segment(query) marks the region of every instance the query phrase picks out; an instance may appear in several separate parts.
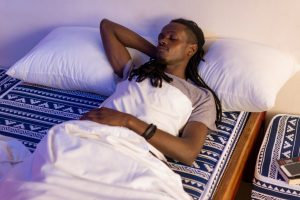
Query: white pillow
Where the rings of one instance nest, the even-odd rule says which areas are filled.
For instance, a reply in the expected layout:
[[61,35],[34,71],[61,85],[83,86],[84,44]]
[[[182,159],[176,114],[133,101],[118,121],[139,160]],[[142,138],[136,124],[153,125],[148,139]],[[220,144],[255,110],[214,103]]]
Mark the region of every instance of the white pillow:
[[258,112],[268,110],[274,106],[276,97],[280,89],[285,83],[299,68],[294,58],[276,49],[248,41],[233,39],[217,39],[207,42],[211,44],[206,53],[204,58],[206,62],[201,62],[199,66],[199,72],[204,80],[216,93],[219,97],[223,106],[223,110],[228,111],[241,111]]
[[[275,49],[247,41],[230,39],[207,40],[211,44],[205,56],[206,62],[200,63],[199,70],[204,80],[217,94],[220,97],[224,110],[231,111],[242,110],[252,112],[269,110],[274,104],[276,96],[279,90],[283,85],[297,70],[295,61],[289,56]],[[50,32],[41,42],[7,71],[7,74],[13,77],[28,82],[63,89],[78,90],[92,92],[108,96],[114,91],[117,79],[106,57],[102,44],[99,29],[94,27],[59,27]],[[135,50],[129,49],[131,55],[137,65],[141,64],[149,59],[144,55]]]
[[[102,44],[99,29],[94,27],[59,27],[52,31],[43,39],[26,55],[12,66],[7,72],[8,75],[26,82],[38,84],[56,88],[86,91],[108,96],[115,90],[116,81],[117,77],[114,73],[106,57]],[[132,57],[140,62],[144,62],[146,58],[136,51],[130,50]]]

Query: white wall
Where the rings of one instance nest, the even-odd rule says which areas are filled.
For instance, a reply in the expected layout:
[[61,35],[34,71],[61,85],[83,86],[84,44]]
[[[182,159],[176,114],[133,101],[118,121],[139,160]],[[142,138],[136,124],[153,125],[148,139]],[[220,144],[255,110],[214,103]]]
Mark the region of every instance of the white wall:
[[[300,1],[298,0],[220,0],[189,0],[185,1],[179,0],[64,0],[0,0],[0,65],[9,67],[24,55],[43,37],[53,28],[62,25],[79,25],[98,26],[100,19],[104,18],[110,18],[132,28],[141,33],[150,32],[154,35],[159,31],[162,25],[166,23],[171,19],[177,17],[184,17],[189,18],[197,22],[203,29],[207,37],[215,36],[241,38],[266,44],[291,53],[296,56],[300,63]],[[300,72],[282,88],[277,99],[275,107],[267,113],[269,117],[277,113],[296,113],[300,114],[300,94],[298,86],[300,83]]]

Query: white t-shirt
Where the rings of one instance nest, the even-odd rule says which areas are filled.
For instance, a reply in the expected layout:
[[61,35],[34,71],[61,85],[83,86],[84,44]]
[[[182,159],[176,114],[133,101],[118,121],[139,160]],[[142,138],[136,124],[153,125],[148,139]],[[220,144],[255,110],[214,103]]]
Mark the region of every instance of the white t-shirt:
[[[191,81],[187,81],[171,74],[165,73],[174,80],[172,82],[168,83],[164,81],[164,83],[172,86],[176,88],[182,92],[190,101],[192,105],[192,111],[187,121],[196,121],[200,122],[204,124],[211,130],[216,131],[217,129],[215,124],[216,116],[216,108],[214,98],[211,92],[204,88],[197,86]],[[131,59],[126,65],[123,72],[123,79],[118,78],[119,83],[123,81],[126,81],[132,68],[135,66]],[[136,96],[132,95],[131,98],[139,98]],[[122,98],[119,95],[118,98]],[[136,80],[131,80],[134,82]],[[160,89],[159,87],[155,89]],[[149,97],[144,97],[145,99]]]
[[[213,95],[206,89],[198,87],[187,81],[170,74],[167,74],[174,80],[170,83],[163,80],[162,87],[153,87],[149,79],[146,79],[141,82],[136,82],[134,78],[130,81],[126,78],[128,77],[125,73],[122,79],[117,85],[114,93],[102,103],[100,107],[106,107],[130,114],[148,123],[153,123],[160,129],[175,136],[178,136],[180,131],[185,126],[188,121],[197,121],[202,123],[212,130],[216,130],[215,122],[216,116],[216,109]],[[149,143],[149,148],[156,156],[162,160],[164,160],[164,155]]]

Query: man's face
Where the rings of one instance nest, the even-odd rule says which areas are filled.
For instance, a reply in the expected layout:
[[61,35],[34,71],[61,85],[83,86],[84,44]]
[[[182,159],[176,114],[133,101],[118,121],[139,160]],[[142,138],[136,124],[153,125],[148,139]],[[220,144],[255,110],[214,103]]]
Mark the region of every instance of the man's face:
[[186,59],[190,59],[187,55],[188,48],[190,44],[188,39],[188,35],[186,31],[186,27],[184,25],[177,23],[170,23],[164,27],[160,33],[158,37],[158,42],[156,56],[159,61],[163,63],[168,65],[175,64],[179,63]]

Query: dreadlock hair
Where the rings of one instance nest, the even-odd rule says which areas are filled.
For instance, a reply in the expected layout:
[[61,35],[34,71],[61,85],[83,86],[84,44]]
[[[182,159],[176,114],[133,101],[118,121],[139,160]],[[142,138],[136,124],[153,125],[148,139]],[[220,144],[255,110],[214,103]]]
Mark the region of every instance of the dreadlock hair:
[[167,66],[163,64],[154,59],[150,59],[150,60],[139,67],[134,69],[130,72],[128,80],[132,81],[132,78],[136,76],[136,82],[140,82],[147,78],[149,78],[152,86],[157,87],[162,87],[162,80],[164,80],[169,83],[173,80],[173,79],[165,74],[164,71],[166,67]]
[[[210,91],[213,95],[216,107],[216,119],[215,123],[218,124],[221,122],[222,114],[222,109],[220,101],[216,94],[203,80],[200,76],[198,70],[198,66],[200,62],[205,60],[203,59],[204,53],[203,46],[205,42],[204,35],[202,31],[194,21],[181,18],[171,20],[171,22],[180,24],[184,25],[187,29],[187,33],[189,34],[191,42],[196,43],[198,47],[196,52],[190,59],[186,68],[185,73],[186,78],[191,80],[193,82],[198,86],[202,87]],[[165,74],[166,65],[161,63],[154,59],[150,59],[150,61],[144,64],[138,68],[132,70],[128,79],[131,81],[135,76],[137,82],[140,82],[149,77],[152,86],[157,87],[161,87],[163,80],[170,83],[173,79]]]

